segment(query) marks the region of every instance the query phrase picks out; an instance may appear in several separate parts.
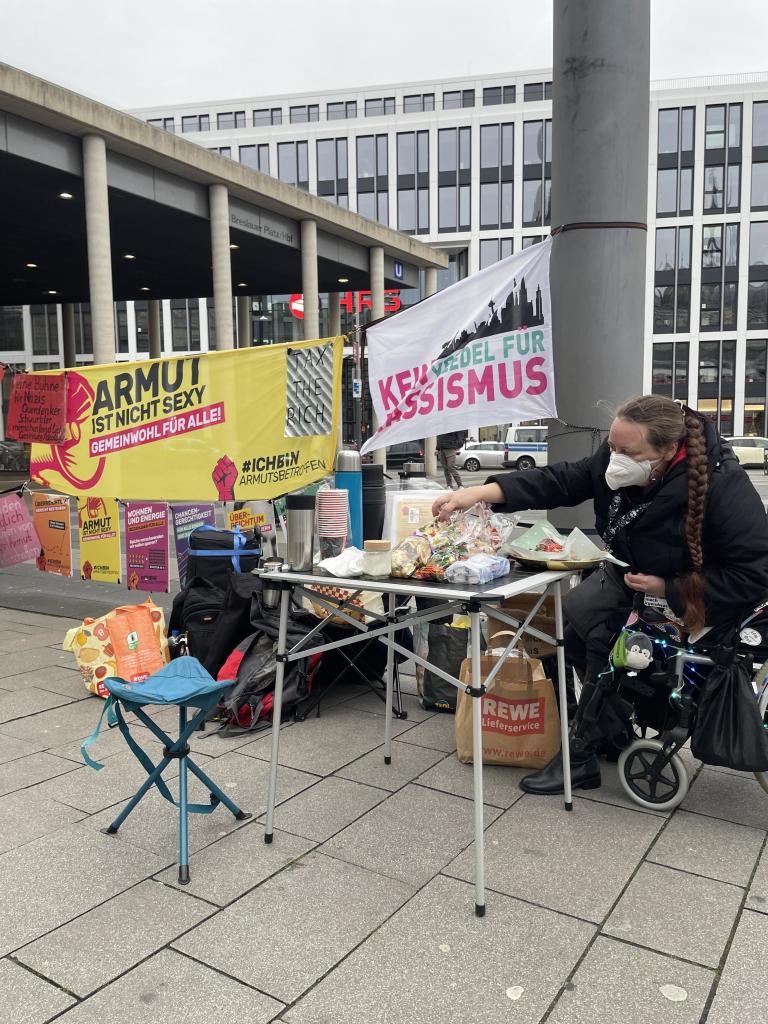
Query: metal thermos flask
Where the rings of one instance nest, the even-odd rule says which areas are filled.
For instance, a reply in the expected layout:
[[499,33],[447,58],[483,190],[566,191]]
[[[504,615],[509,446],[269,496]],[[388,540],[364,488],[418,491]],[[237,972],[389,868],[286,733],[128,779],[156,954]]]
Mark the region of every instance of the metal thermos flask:
[[335,483],[337,489],[348,491],[350,516],[350,539],[352,546],[362,549],[363,545],[363,505],[362,482],[362,464],[359,452],[351,450],[342,450],[337,453],[335,465]]
[[[264,582],[262,589],[262,595],[261,602],[263,607],[267,609],[273,609],[277,608],[280,602],[280,590],[270,586],[268,582]],[[283,563],[283,559],[275,556],[263,559],[261,566],[261,570],[275,571],[280,569]]]
[[309,571],[313,568],[315,511],[315,495],[295,494],[286,497],[287,560],[292,570],[304,572]]

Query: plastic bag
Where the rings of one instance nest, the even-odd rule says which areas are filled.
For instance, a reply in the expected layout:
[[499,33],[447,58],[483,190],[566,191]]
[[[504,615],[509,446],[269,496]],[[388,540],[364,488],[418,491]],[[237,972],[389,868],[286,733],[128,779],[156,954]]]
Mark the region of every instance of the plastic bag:
[[413,576],[417,569],[426,564],[431,556],[431,547],[428,539],[422,534],[415,534],[404,541],[396,547],[392,553],[392,576],[406,578]]
[[464,560],[457,561],[445,570],[445,580],[452,583],[460,583],[476,585],[490,582],[509,573],[509,563],[506,557],[496,555],[476,554]]
[[318,567],[339,578],[346,578],[359,576],[363,574],[364,553],[356,547],[348,547],[338,556],[319,560]]
[[691,740],[692,754],[706,764],[726,767],[737,771],[764,772],[768,770],[768,736],[760,715],[756,696],[752,686],[748,662],[742,659],[735,659],[731,663],[717,664],[706,679],[703,696],[700,701]]
[[[512,533],[516,519],[491,513],[484,504],[477,504],[467,511],[455,513],[449,522],[444,523],[434,520],[425,524],[396,548],[392,557],[392,575],[402,577],[414,576],[419,579],[432,580],[444,580],[449,567],[474,555],[494,555]],[[509,571],[508,563],[504,574]]]

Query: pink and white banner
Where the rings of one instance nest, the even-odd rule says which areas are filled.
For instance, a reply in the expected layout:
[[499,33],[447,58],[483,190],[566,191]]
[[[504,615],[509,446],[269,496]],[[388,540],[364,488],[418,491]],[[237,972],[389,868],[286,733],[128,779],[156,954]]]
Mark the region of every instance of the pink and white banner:
[[369,385],[380,428],[363,446],[362,453],[401,442],[468,428],[556,417],[549,275],[552,237],[473,275],[367,330]]

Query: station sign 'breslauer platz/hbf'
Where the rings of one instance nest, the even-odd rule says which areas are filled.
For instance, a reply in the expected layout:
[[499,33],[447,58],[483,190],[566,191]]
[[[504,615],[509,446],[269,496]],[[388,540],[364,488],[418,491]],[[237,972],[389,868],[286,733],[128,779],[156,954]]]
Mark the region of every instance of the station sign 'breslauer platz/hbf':
[[[372,309],[372,298],[371,291],[339,292],[339,302],[340,308],[351,314],[367,309]],[[384,292],[385,298],[384,313],[390,313],[396,312],[401,308],[400,289],[389,289]],[[304,303],[303,294],[295,293],[290,295],[289,307],[293,316],[302,320],[304,316]]]

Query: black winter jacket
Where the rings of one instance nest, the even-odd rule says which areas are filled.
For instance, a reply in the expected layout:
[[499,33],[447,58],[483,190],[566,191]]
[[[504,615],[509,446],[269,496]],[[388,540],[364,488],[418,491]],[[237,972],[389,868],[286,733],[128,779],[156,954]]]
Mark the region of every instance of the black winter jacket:
[[[768,519],[762,502],[744,469],[709,419],[701,417],[705,427],[710,476],[706,499],[702,541],[707,625],[735,623],[740,615],[768,597]],[[630,564],[631,571],[664,577],[666,584],[666,598],[673,611],[682,615],[683,605],[675,579],[692,568],[683,526],[687,508],[687,460],[683,460],[666,473],[658,485],[646,493],[637,487],[624,490],[625,509],[648,500],[651,506],[613,537],[610,546],[616,557]],[[608,525],[610,506],[615,494],[604,481],[610,453],[605,441],[594,455],[574,463],[561,463],[528,472],[518,472],[488,477],[502,488],[506,501],[497,508],[507,511],[571,507],[593,498],[597,531],[603,537]]]

